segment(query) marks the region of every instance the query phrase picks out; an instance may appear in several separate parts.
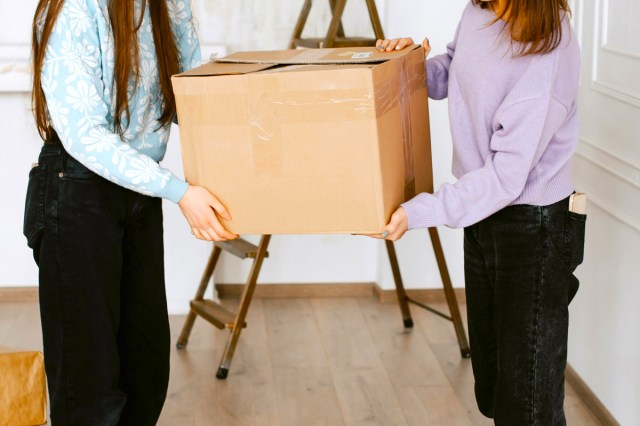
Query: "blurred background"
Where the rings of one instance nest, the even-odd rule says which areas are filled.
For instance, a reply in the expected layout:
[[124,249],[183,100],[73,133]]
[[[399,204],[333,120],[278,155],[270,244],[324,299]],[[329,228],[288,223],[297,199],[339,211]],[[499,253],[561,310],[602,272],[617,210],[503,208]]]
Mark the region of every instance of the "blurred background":
[[[583,127],[575,164],[576,189],[588,192],[590,201],[585,262],[577,271],[582,286],[571,307],[572,321],[570,330],[569,363],[622,424],[640,424],[640,342],[638,301],[640,297],[640,34],[640,4],[637,0],[595,1],[574,0],[574,26],[583,49],[583,71],[580,104]],[[22,217],[28,172],[41,147],[30,111],[29,45],[35,0],[0,0],[0,144],[4,163],[0,169],[0,289],[33,289],[38,283],[37,270],[22,235]],[[394,289],[384,244],[367,238],[348,236],[274,236],[268,257],[260,277],[261,283],[326,284],[376,283],[383,289]],[[303,0],[191,0],[205,59],[242,50],[287,49]],[[467,0],[430,1],[420,0],[376,0],[386,38],[412,36],[417,43],[428,35],[434,54],[442,53],[454,34],[456,25]],[[212,245],[193,239],[176,205],[165,201],[166,276],[170,313],[186,313]],[[412,231],[396,246],[406,287],[415,289],[442,288],[427,231]],[[451,182],[451,146],[446,101],[430,102],[432,143],[436,189],[442,182]],[[444,228],[439,230],[455,288],[464,286],[461,231]],[[349,0],[343,22],[347,36],[371,36],[372,30],[364,0]],[[250,264],[225,256],[214,280],[219,283],[244,283]],[[303,36],[324,36],[330,19],[328,1],[315,1]],[[178,132],[175,128],[164,165],[180,176],[182,172]]]

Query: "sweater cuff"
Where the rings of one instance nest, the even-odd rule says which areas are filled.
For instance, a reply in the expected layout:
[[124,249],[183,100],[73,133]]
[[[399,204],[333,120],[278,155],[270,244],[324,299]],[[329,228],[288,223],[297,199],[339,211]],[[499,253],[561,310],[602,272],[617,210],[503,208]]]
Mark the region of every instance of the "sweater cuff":
[[436,96],[436,82],[435,67],[431,59],[425,60],[426,81],[428,92],[429,97]]
[[182,198],[188,188],[189,184],[186,182],[172,175],[169,181],[163,191],[162,197],[170,200],[177,204]]
[[408,218],[408,229],[429,228],[434,227],[439,225],[437,217],[437,210],[436,205],[437,199],[432,194],[422,193],[412,199],[402,204],[402,206],[405,210]]
[[434,67],[432,63],[430,67],[431,58],[424,61],[426,62],[425,63],[426,79],[427,83],[428,83],[435,80],[434,72]]

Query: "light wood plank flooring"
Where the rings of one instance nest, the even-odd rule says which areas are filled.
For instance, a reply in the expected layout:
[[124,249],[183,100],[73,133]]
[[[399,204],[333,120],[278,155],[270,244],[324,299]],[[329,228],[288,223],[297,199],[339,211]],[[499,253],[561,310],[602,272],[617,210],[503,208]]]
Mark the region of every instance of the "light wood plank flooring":
[[[470,360],[461,359],[451,323],[412,306],[415,328],[408,331],[403,328],[399,308],[394,304],[381,304],[372,298],[290,299],[256,299],[253,303],[227,381],[216,380],[215,375],[227,335],[198,318],[186,350],[179,351],[172,347],[171,381],[168,396],[159,424],[163,426],[213,425],[218,426],[241,426],[280,425],[284,426],[337,425],[439,425],[448,426],[493,424],[477,411],[473,395],[473,383]],[[0,345],[36,349],[41,348],[38,305],[32,302],[0,302]],[[569,424],[583,426],[599,424],[567,384],[566,410]],[[182,326],[184,316],[171,316],[171,326],[174,343]]]

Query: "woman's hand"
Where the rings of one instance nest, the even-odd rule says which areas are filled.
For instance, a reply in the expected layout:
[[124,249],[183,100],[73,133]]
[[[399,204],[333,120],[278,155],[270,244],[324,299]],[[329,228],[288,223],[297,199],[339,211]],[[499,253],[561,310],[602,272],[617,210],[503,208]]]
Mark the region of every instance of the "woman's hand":
[[408,230],[408,218],[405,209],[401,206],[394,212],[388,225],[385,227],[380,235],[370,235],[374,238],[381,239],[386,239],[392,241],[397,241],[403,237]]
[[[396,50],[400,50],[406,47],[414,44],[413,38],[396,38],[398,39],[393,39],[377,40],[376,44],[377,50],[389,52]],[[424,38],[422,45],[425,51],[425,57],[429,54],[431,50],[430,44],[428,38]]]
[[178,204],[190,227],[193,235],[199,239],[210,241],[223,241],[237,238],[238,236],[227,231],[218,219],[217,215],[226,220],[231,220],[231,216],[221,202],[204,187],[190,185],[182,198]]

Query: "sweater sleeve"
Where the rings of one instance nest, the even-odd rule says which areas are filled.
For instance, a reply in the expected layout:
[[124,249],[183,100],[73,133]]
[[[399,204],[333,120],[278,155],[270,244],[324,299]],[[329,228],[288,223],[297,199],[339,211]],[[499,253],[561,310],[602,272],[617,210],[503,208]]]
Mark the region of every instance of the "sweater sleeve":
[[429,97],[435,100],[441,100],[448,97],[449,68],[455,52],[455,40],[447,45],[447,53],[435,56],[426,61],[426,68],[427,84]]
[[494,131],[490,143],[490,152],[485,158],[483,166],[464,175],[454,184],[443,184],[435,194],[423,193],[403,204],[408,216],[409,229],[432,227],[442,225],[457,228],[469,226],[487,217],[516,200],[522,192],[528,179],[530,172],[542,155],[554,135],[563,124],[569,113],[567,107],[549,94],[502,105],[497,112],[493,123]]
[[514,202],[522,193],[530,177],[531,172],[537,164],[557,132],[565,123],[572,111],[567,100],[557,96],[557,87],[569,82],[577,93],[576,75],[562,71],[565,67],[559,67],[559,53],[555,51],[551,54],[529,58],[529,65],[493,115],[491,134],[483,165],[462,175],[455,184],[443,184],[435,194],[422,193],[402,205],[407,213],[410,229],[445,225],[456,228],[472,225]]
[[435,56],[426,60],[426,72],[428,92],[429,97],[435,100],[441,100],[448,97],[449,69],[454,56],[458,37],[462,23],[459,23],[454,38],[454,40],[447,45],[447,52],[443,54]]
[[201,62],[201,54],[200,45],[191,8],[191,0],[170,0],[169,5],[170,17],[174,25],[174,30],[180,58],[180,72],[184,72],[199,66]]
[[166,198],[178,203],[187,188],[188,184],[160,166],[150,157],[140,152],[121,140],[120,136],[114,132],[107,118],[111,115],[104,97],[105,90],[101,65],[102,55],[113,55],[113,52],[101,52],[99,36],[95,15],[83,1],[65,1],[48,44],[42,71],[42,87],[47,101],[50,120],[67,152],[92,171],[117,184],[142,194]]

